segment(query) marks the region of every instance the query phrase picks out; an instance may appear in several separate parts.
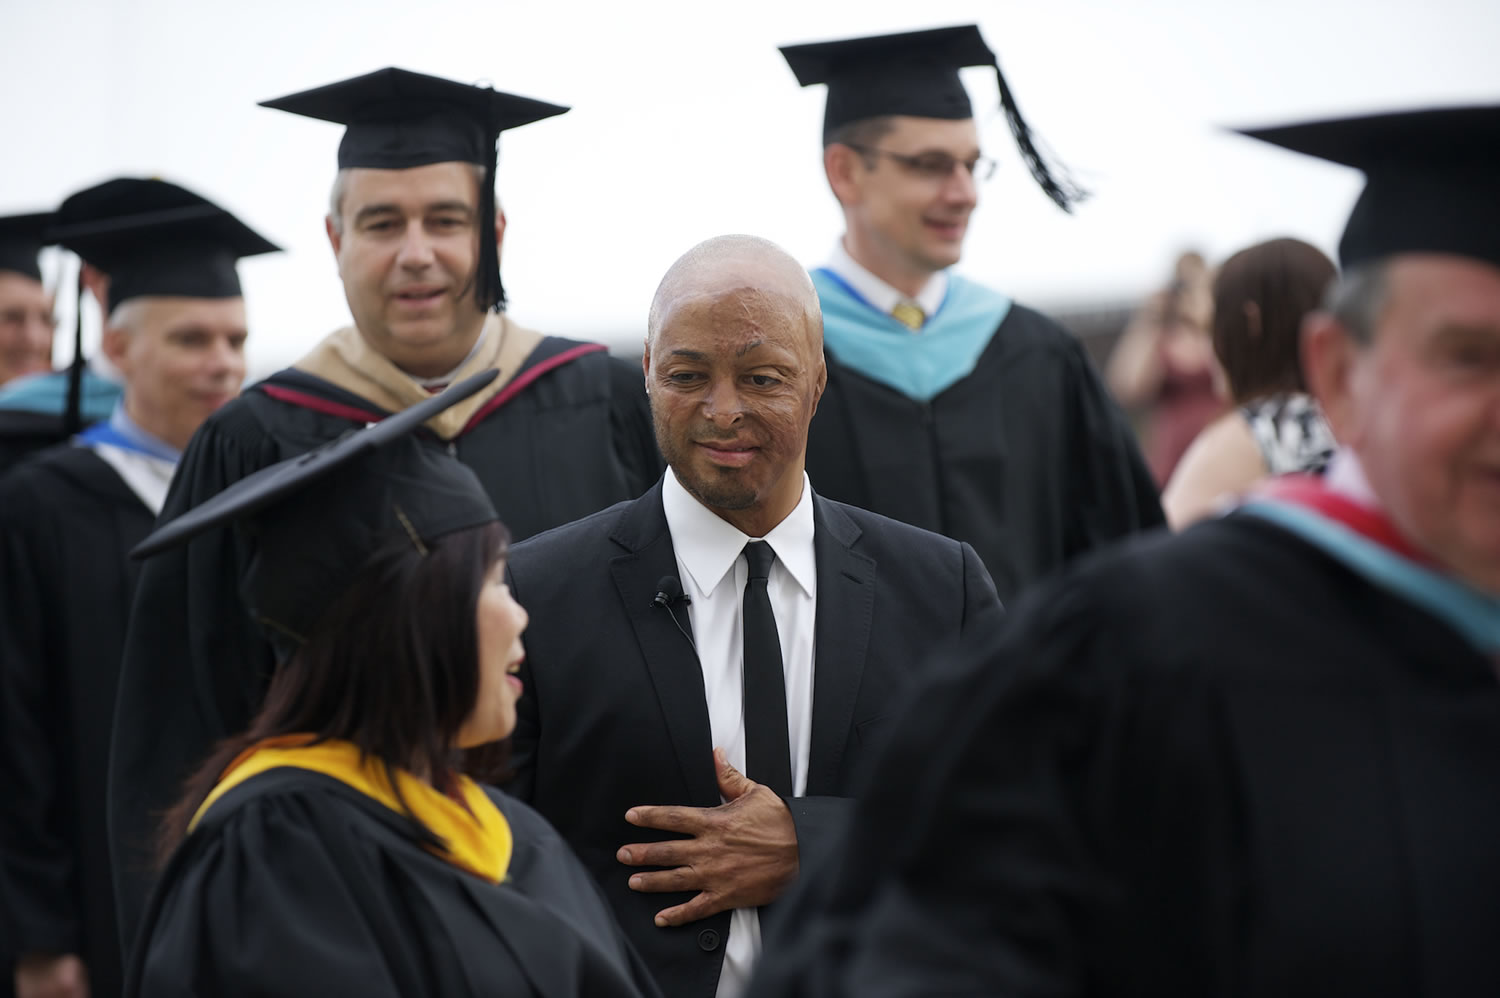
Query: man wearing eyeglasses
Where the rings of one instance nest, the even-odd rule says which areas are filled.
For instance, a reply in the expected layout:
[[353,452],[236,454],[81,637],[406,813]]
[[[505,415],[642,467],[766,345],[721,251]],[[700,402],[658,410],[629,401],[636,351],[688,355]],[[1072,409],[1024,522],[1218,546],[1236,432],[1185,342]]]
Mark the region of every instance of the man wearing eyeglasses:
[[969,542],[980,553],[1004,600],[1076,555],[1133,531],[1163,523],[1157,492],[1127,424],[1105,390],[1079,342],[1054,322],[998,292],[954,273],[980,184],[996,165],[981,153],[971,106],[957,71],[964,66],[994,67],[1005,115],[1027,165],[1048,196],[1066,211],[1084,194],[1041,157],[989,48],[974,25],[908,33],[783,47],[782,52],[802,85],[828,84],[824,132],[824,171],[845,215],[846,230],[826,265],[812,270],[824,313],[828,385],[811,428],[806,468],[819,493]]

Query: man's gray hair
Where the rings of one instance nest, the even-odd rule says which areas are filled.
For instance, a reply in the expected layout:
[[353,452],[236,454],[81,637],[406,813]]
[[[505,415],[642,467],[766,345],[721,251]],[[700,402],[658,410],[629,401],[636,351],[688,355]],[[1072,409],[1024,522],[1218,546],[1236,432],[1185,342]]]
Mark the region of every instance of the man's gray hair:
[[1358,265],[1346,271],[1331,284],[1324,300],[1324,310],[1330,313],[1346,327],[1357,342],[1366,345],[1371,343],[1385,304],[1388,288],[1384,263],[1373,262]]

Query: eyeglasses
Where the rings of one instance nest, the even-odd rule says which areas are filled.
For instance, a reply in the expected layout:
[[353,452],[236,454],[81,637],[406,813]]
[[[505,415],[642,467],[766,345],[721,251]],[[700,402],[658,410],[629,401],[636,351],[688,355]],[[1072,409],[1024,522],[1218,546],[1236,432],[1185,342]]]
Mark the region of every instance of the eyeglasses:
[[915,175],[925,180],[942,181],[952,176],[956,168],[963,167],[976,182],[988,181],[994,174],[998,165],[996,161],[982,155],[969,160],[959,160],[947,153],[934,151],[913,155],[904,154],[876,147],[850,143],[844,143],[855,150],[867,155],[884,155]]

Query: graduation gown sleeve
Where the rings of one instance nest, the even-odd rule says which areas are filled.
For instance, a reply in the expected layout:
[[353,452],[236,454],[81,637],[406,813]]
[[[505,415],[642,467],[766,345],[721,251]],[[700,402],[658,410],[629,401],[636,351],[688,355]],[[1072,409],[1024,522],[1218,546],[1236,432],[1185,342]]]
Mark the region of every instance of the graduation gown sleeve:
[[1065,493],[1071,502],[1065,547],[1068,560],[1139,530],[1166,525],[1156,485],[1136,443],[1133,430],[1109,394],[1079,342],[1070,338],[1067,364],[1070,369],[1068,407],[1071,417],[1066,419],[1069,486]]

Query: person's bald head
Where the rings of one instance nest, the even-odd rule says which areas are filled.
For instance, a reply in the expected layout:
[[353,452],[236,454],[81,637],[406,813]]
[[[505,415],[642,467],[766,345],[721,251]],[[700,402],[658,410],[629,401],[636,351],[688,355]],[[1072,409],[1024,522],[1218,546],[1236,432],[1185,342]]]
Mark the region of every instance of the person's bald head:
[[806,326],[818,353],[822,349],[822,316],[817,292],[805,268],[777,244],[761,237],[743,234],[730,234],[710,238],[694,246],[675,261],[658,286],[649,311],[647,334],[648,348],[667,311],[684,298],[713,296],[742,289],[772,308],[784,308],[789,316],[797,316]]
[[678,480],[699,502],[752,537],[763,536],[795,508],[801,496],[807,432],[827,379],[822,349],[822,320],[817,294],[804,267],[773,243],[754,236],[730,235],[701,242],[675,262],[661,282],[651,306],[643,365],[658,444]]

